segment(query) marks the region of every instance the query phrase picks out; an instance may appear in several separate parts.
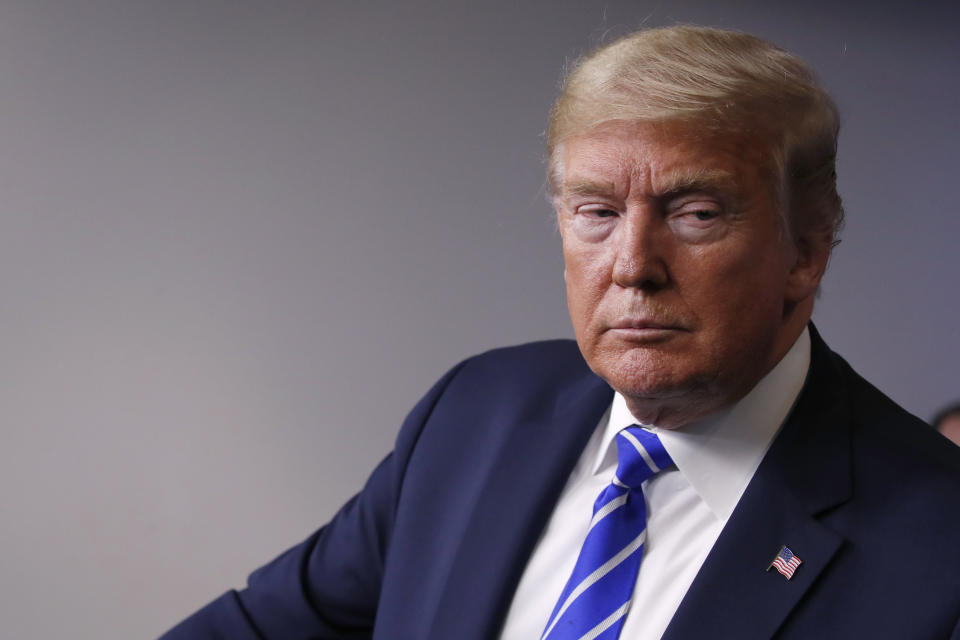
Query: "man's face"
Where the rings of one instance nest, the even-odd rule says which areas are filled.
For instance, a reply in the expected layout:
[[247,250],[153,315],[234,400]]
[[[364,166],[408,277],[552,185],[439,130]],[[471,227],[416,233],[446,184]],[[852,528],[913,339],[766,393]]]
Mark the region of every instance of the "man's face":
[[739,137],[697,137],[674,125],[612,122],[567,140],[561,150],[562,172],[556,202],[565,261],[568,304],[579,347],[591,368],[625,396],[636,418],[666,426],[677,426],[735,402],[759,381],[788,350],[808,319],[792,317],[798,302],[807,299],[807,317],[820,272],[797,274],[804,268],[784,223],[767,157],[761,148]]

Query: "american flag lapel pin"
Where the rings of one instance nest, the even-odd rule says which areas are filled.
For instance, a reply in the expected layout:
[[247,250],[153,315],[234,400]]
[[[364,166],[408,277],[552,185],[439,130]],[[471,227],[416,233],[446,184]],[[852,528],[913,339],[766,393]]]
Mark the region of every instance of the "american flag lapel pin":
[[790,580],[797,568],[803,561],[791,551],[788,547],[784,545],[780,549],[776,556],[767,568],[767,572],[773,567],[788,580]]

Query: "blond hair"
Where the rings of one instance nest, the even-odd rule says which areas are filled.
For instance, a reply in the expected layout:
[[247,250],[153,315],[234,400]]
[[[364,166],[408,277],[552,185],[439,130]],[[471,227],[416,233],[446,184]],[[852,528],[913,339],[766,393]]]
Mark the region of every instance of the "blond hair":
[[565,139],[609,121],[677,122],[708,133],[747,135],[765,142],[781,184],[777,185],[791,232],[829,231],[835,239],[842,225],[843,209],[836,187],[835,163],[839,120],[835,103],[818,83],[812,70],[800,59],[759,38],[747,34],[704,27],[680,26],[639,31],[602,46],[576,62],[567,76],[561,94],[552,109],[547,136],[550,186],[556,191],[561,175],[560,150]]

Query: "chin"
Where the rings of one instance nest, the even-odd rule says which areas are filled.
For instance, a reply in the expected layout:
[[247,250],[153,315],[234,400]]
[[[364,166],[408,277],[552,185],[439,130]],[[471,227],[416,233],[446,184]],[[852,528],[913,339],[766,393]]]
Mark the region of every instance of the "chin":
[[667,429],[681,428],[687,424],[721,409],[730,404],[733,399],[718,383],[716,376],[704,371],[687,371],[661,368],[649,369],[631,366],[614,368],[601,374],[611,387],[624,396],[631,413],[641,423]]
[[607,358],[599,358],[594,371],[614,389],[629,398],[637,400],[663,401],[688,398],[693,399],[708,392],[716,378],[716,373],[711,372],[708,368],[684,367],[681,358],[645,349],[632,349],[624,353],[616,354]]

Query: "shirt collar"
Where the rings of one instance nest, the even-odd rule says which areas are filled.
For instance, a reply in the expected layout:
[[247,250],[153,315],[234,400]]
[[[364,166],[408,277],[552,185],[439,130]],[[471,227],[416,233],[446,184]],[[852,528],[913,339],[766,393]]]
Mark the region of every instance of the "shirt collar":
[[[792,347],[776,366],[742,399],[730,407],[680,429],[668,430],[649,425],[640,425],[657,434],[678,469],[717,517],[724,522],[728,519],[773,439],[793,405],[804,383],[810,362],[810,338],[808,328],[804,330]],[[593,468],[594,475],[611,465],[615,467],[617,454],[614,440],[619,431],[638,422],[630,413],[623,396],[616,392]]]

